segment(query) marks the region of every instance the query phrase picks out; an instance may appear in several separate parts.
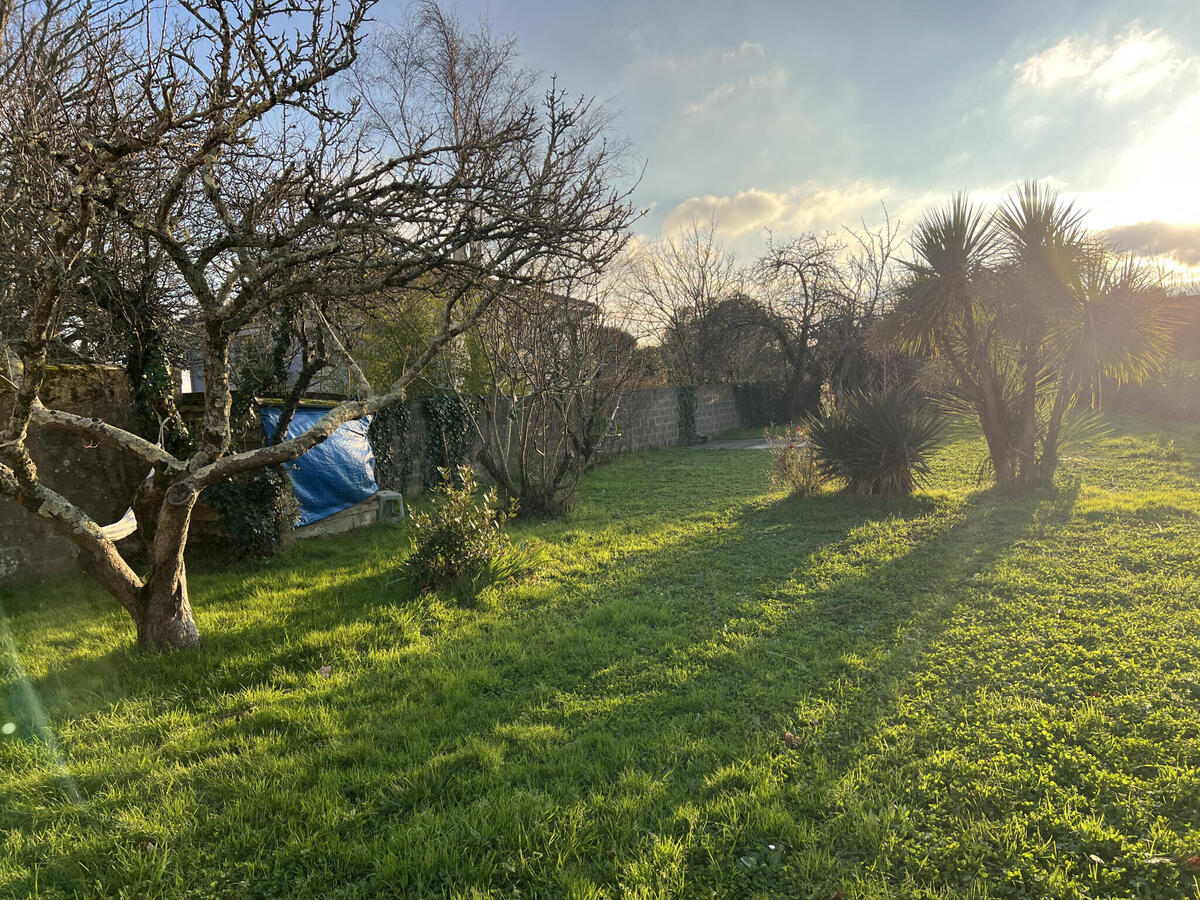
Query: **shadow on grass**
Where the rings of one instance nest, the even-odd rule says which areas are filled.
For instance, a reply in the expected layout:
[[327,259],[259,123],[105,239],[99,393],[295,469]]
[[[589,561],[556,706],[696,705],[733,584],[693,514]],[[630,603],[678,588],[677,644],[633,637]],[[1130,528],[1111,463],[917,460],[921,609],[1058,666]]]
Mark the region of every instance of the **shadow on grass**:
[[[672,596],[654,576],[613,580],[613,594],[625,599],[599,604],[570,623],[489,635],[493,646],[539,646],[540,653],[480,662],[497,676],[482,681],[482,691],[445,692],[434,683],[417,686],[410,700],[413,711],[438,709],[436,726],[415,735],[411,723],[365,721],[355,710],[382,706],[396,683],[360,684],[345,705],[341,731],[352,743],[406,746],[405,766],[371,789],[370,816],[379,828],[404,828],[439,810],[445,821],[471,821],[442,863],[465,874],[441,882],[429,872],[409,884],[415,891],[467,886],[474,877],[496,889],[538,889],[528,876],[487,869],[488,840],[472,841],[469,831],[488,832],[474,805],[479,798],[540,789],[566,805],[612,794],[633,793],[593,811],[626,835],[687,833],[685,812],[699,804],[716,809],[714,826],[737,834],[736,847],[780,838],[774,821],[753,821],[763,810],[749,768],[766,767],[768,780],[790,776],[805,767],[845,768],[887,712],[894,688],[940,631],[955,602],[955,584],[982,573],[1004,555],[1011,543],[1069,516],[1076,494],[1069,490],[1054,497],[1016,502],[984,494],[951,511],[929,501],[887,506],[867,502],[843,513],[817,540],[799,524],[831,499],[788,500],[748,515],[731,534],[695,540],[656,554],[637,570],[704,573],[711,590],[721,590],[720,569],[769,554],[776,562],[742,598]],[[874,527],[895,518],[904,523],[898,547],[879,565],[856,556]],[[571,851],[567,864],[590,868],[609,851],[603,827]],[[781,739],[784,729],[803,733],[804,752],[789,756]],[[466,661],[474,654],[453,640],[438,651],[445,658]],[[689,865],[722,869],[698,846]],[[737,854],[728,854],[723,877],[737,873]],[[800,709],[817,712],[816,721],[799,721]],[[613,610],[613,603],[630,603],[629,616]],[[779,551],[793,541],[796,555]],[[662,793],[666,807],[651,798]]]
[[[173,748],[168,730],[161,752],[202,772],[206,761],[219,755],[250,784],[265,761],[257,739],[298,737],[291,704],[318,703],[326,726],[264,769],[302,797],[331,772],[359,771],[342,788],[345,802],[362,808],[350,831],[367,843],[443,816],[442,849],[430,857],[410,849],[405,886],[415,891],[483,882],[493,889],[543,887],[529,871],[497,869],[495,860],[518,837],[504,835],[497,812],[478,809],[480,797],[510,798],[541,790],[563,806],[592,803],[598,824],[569,849],[563,863],[615,882],[618,863],[638,851],[627,836],[676,830],[679,810],[696,803],[713,804],[740,846],[771,835],[772,823],[737,819],[750,790],[739,771],[744,766],[765,766],[771,778],[795,777],[798,767],[846,767],[888,710],[896,684],[917,661],[956,603],[955,586],[993,566],[1013,542],[1070,516],[1077,485],[1056,494],[1013,501],[985,491],[960,502],[924,496],[894,503],[829,495],[744,504],[728,527],[621,557],[590,578],[555,580],[517,590],[526,602],[459,618],[431,640],[412,640],[379,612],[403,605],[384,572],[338,575],[336,592],[353,592],[355,605],[332,602],[328,586],[300,592],[278,618],[210,634],[204,651],[186,660],[155,660],[117,652],[134,691],[168,696],[202,711],[214,695],[283,681],[293,690],[208,723],[206,748]],[[330,690],[315,691],[303,680],[319,662],[319,650],[294,636],[362,625],[364,651]],[[43,688],[101,677],[115,659],[96,659],[51,672]],[[214,811],[206,819],[179,824],[191,840],[211,839],[238,813]],[[267,855],[282,860],[299,853],[299,835],[287,832]],[[784,729],[802,734],[803,749],[789,754],[780,741]],[[302,580],[322,564],[313,558],[293,575]],[[61,859],[56,867],[64,875],[76,869],[77,860]],[[688,861],[721,872],[724,861]],[[819,799],[807,815],[823,816]],[[236,609],[237,597],[215,601]]]
[[[319,666],[319,648],[295,640],[298,635],[342,629],[355,625],[380,626],[379,610],[403,607],[417,614],[445,599],[416,597],[390,568],[363,575],[339,553],[316,546],[303,548],[303,556],[261,566],[233,568],[222,575],[203,574],[193,578],[198,613],[222,626],[205,628],[204,644],[199,652],[163,657],[141,654],[131,644],[56,666],[34,685],[53,706],[55,694],[89,684],[93,696],[110,690],[127,700],[162,690],[178,700],[273,683],[281,672],[308,672]],[[803,568],[805,561],[845,540],[855,528],[872,521],[929,514],[938,509],[937,501],[921,496],[895,501],[828,495],[785,498],[764,507],[746,502],[731,525],[706,538],[675,540],[652,550],[627,553],[612,561],[608,570],[583,578],[549,576],[531,590],[535,601],[512,622],[497,622],[487,631],[493,644],[518,635],[527,643],[536,634],[550,634],[576,648],[569,653],[557,646],[544,655],[549,661],[561,656],[568,672],[580,667],[577,639],[600,620],[619,626],[626,607],[633,625],[639,612],[647,612],[649,627],[669,633],[679,624],[654,612],[655,598],[669,593],[692,629],[704,620],[719,626],[722,615],[742,615],[753,601],[738,605],[714,596],[715,586],[745,576],[769,581],[752,589],[752,596]],[[249,596],[266,591],[283,598],[271,618],[239,622],[236,615]],[[438,653],[452,659],[480,638],[469,610],[461,610],[462,630],[439,644]],[[404,635],[384,633],[383,638],[407,642]],[[421,625],[440,632],[439,623],[431,619]],[[694,515],[679,516],[673,523],[686,525]],[[97,597],[95,606],[108,610],[107,598]],[[231,581],[239,588],[215,595]],[[685,589],[694,592],[689,599],[676,596]],[[558,616],[544,616],[550,607]]]

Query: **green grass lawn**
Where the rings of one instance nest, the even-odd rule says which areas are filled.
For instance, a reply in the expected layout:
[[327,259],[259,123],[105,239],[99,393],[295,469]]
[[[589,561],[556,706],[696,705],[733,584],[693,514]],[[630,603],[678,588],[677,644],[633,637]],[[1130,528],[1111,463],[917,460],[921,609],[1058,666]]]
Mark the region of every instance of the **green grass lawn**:
[[1065,462],[1058,492],[1013,501],[975,484],[981,448],[955,443],[938,458],[936,483],[912,500],[883,502],[830,495],[791,499],[770,488],[765,452],[658,451],[623,460],[590,475],[569,521],[514,530],[544,544],[550,561],[541,577],[483,597],[475,608],[408,597],[392,579],[405,535],[398,525],[297,546],[268,565],[193,576],[192,592],[206,647],[175,658],[138,656],[125,613],[80,579],[0,595],[7,616],[0,631],[8,684],[0,719],[19,726],[0,740],[0,896],[251,897],[1200,897],[1200,747],[1200,430],[1124,423],[1115,435],[1084,447]]

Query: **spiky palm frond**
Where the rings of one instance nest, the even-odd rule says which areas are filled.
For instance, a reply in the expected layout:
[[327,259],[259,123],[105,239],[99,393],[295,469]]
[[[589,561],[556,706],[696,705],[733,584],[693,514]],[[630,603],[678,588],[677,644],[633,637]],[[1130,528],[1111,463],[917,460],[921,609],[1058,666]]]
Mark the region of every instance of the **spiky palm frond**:
[[1033,181],[1027,181],[1018,187],[1001,205],[996,215],[996,227],[1006,252],[1024,258],[1029,254],[1048,249],[1078,250],[1086,242],[1087,233],[1083,223],[1085,213],[1052,189]]
[[805,424],[818,466],[823,476],[844,480],[850,493],[894,497],[907,495],[930,471],[930,457],[942,436],[943,422],[935,407],[915,391],[893,391],[882,393],[853,393],[846,396],[838,409],[821,419],[812,418]]
[[1097,411],[1089,409],[1076,409],[1065,414],[1058,437],[1057,452],[1062,453],[1111,434],[1112,430],[1111,423]]
[[1089,238],[1083,223],[1084,213],[1054,191],[1035,182],[1026,182],[1002,203],[996,215],[996,229],[1005,265],[1004,280],[1006,285],[1004,318],[1010,331],[1018,332],[1022,329],[1041,330],[1049,319],[1073,307],[1072,295],[1078,283],[1080,263],[1086,255]]
[[1049,338],[1061,357],[1064,387],[1078,399],[1093,404],[1099,402],[1102,383],[1106,381],[1122,384],[1144,380],[1162,367],[1168,356],[1177,315],[1177,306],[1167,294],[1157,273],[1128,256],[1115,258],[1101,250],[1088,255],[1081,265],[1073,310],[1053,324]]
[[974,279],[989,263],[995,249],[996,239],[991,217],[960,192],[949,204],[931,211],[916,226],[910,239],[914,260],[905,263],[912,277],[897,306],[894,325],[895,336],[902,349],[921,352],[935,344],[935,332],[946,323],[961,318],[966,307],[974,302]]

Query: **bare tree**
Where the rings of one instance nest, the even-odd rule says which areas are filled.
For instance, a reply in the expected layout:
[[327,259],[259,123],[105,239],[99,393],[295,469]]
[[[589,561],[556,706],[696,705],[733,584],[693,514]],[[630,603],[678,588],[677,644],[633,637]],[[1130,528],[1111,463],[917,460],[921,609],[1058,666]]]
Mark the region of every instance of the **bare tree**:
[[[416,83],[387,114],[396,118],[388,140],[367,141],[357,100],[338,101],[333,81],[354,66],[371,0],[353,0],[337,19],[326,1],[301,9],[289,0],[210,0],[127,15],[122,4],[106,15],[74,0],[52,0],[8,19],[0,55],[7,91],[0,104],[0,242],[4,255],[4,290],[24,331],[9,375],[15,397],[0,436],[0,491],[46,519],[89,554],[92,574],[131,613],[143,648],[194,647],[199,639],[188,596],[183,554],[194,506],[204,488],[234,475],[294,459],[326,439],[343,423],[403,401],[406,387],[435,356],[488,310],[497,297],[534,282],[553,259],[569,260],[575,269],[600,269],[622,248],[633,213],[625,189],[613,186],[612,156],[584,101],[571,101],[554,88],[538,102],[526,91],[498,116],[481,104],[448,123]],[[48,348],[80,290],[87,248],[98,223],[128,231],[162,249],[197,321],[205,365],[205,406],[194,448],[186,457],[104,422],[45,408],[39,401]],[[299,303],[324,331],[329,350],[350,371],[357,393],[297,437],[231,454],[230,347],[236,335],[285,303]],[[54,428],[112,444],[155,468],[153,491],[158,500],[146,576],[135,573],[95,521],[42,482],[24,444],[30,428]],[[321,298],[390,297],[432,278],[441,286],[437,329],[391,385],[375,392],[318,305]],[[414,24],[462,50],[460,37],[422,19]],[[487,54],[486,41],[469,53]]]
[[706,224],[693,223],[676,237],[664,236],[654,244],[641,248],[632,261],[630,291],[641,320],[641,338],[660,343],[669,378],[677,383],[701,384],[711,370],[708,358],[717,347],[717,335],[710,332],[712,312],[724,301],[741,293],[741,283],[732,256],[721,248],[716,238],[717,222],[712,220]]
[[751,273],[757,294],[767,313],[762,322],[772,335],[785,363],[785,393],[793,404],[797,401],[801,386],[813,368],[812,346],[818,329],[831,310],[838,305],[843,282],[842,259],[845,247],[835,236],[805,233],[784,243],[776,243],[772,237],[768,239],[767,252],[752,266]]
[[817,373],[837,398],[849,389],[870,384],[879,364],[868,352],[866,338],[869,327],[880,315],[894,293],[893,247],[898,233],[884,209],[884,225],[874,229],[861,222],[861,229],[845,228],[846,241],[833,234],[806,233],[779,245],[769,238],[767,252],[752,266],[750,275],[757,297],[767,313],[752,325],[771,334],[785,363],[787,394],[794,399],[803,380]]
[[899,282],[899,266],[893,256],[900,225],[893,223],[884,206],[882,225],[873,228],[861,221],[858,230],[848,226],[843,229],[848,237],[845,257],[839,269],[841,286],[817,330],[817,363],[834,399],[839,399],[851,390],[897,387],[907,371],[902,359],[885,341],[873,340],[873,329],[896,300]]
[[475,417],[481,463],[509,497],[519,499],[521,513],[539,518],[557,517],[569,506],[580,478],[615,434],[615,423],[621,392],[635,384],[642,365],[635,336],[620,326],[614,294],[590,280],[569,281],[559,292],[533,290],[506,297],[478,321],[474,334],[487,383],[482,414]]
[[777,380],[780,372],[788,369],[785,359],[777,348],[777,338],[781,325],[758,298],[744,293],[737,293],[722,301],[709,310],[697,326],[697,331],[705,336],[706,345],[704,378],[711,383],[771,382]]

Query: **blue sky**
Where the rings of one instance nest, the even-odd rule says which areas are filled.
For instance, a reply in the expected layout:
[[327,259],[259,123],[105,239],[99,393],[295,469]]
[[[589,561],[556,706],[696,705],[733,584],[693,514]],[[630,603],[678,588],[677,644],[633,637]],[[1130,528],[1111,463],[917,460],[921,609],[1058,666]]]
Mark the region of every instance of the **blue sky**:
[[746,262],[761,248],[768,228],[778,236],[879,218],[880,202],[904,222],[959,188],[992,199],[1023,178],[1046,179],[1091,210],[1095,228],[1143,225],[1119,234],[1175,252],[1176,258],[1200,263],[1200,228],[1178,227],[1200,223],[1200,1],[1154,2],[828,2],[817,4],[759,0],[722,4],[607,2],[566,4],[529,0],[462,0],[453,7],[467,23],[485,14],[496,31],[516,35],[526,64],[558,77],[563,88],[604,98],[619,114],[615,127],[629,137],[647,168],[635,198],[650,211],[641,229],[649,235],[716,212],[724,242]]

